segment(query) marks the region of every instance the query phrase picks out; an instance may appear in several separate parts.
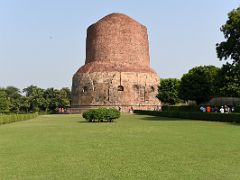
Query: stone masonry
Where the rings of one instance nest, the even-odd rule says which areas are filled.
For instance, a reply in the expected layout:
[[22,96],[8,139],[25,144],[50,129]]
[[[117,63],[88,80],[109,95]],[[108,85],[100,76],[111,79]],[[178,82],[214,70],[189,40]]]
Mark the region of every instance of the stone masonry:
[[158,91],[158,87],[160,79],[153,69],[150,68],[149,48],[147,30],[147,28],[124,14],[114,13],[103,18],[96,23],[92,25],[87,29],[86,51],[86,56],[85,65],[83,66],[74,74],[72,84],[72,99],[70,112],[80,112],[86,109],[106,106],[109,107],[121,107],[122,111],[127,111],[131,106],[135,109],[153,109],[160,105],[160,101],[156,97]]

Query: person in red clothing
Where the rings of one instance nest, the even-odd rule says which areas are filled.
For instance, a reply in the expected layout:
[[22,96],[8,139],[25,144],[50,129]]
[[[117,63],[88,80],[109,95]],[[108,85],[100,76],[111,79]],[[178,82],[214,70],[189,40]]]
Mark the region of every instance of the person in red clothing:
[[209,104],[206,109],[209,114],[211,112],[211,108]]

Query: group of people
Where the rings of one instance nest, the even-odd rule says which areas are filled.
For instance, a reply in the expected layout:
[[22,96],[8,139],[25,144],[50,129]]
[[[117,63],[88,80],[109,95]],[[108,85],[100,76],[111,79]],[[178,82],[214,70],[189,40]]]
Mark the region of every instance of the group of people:
[[[132,106],[128,109],[129,114],[130,113],[133,113],[134,110]],[[120,106],[119,107],[118,105],[118,109],[121,113],[122,109]]]
[[234,106],[231,107],[226,105],[222,106],[221,107],[219,110],[217,106],[211,107],[210,105],[204,106],[203,105],[200,107],[200,111],[203,112],[215,112],[226,113],[230,113],[235,111]]

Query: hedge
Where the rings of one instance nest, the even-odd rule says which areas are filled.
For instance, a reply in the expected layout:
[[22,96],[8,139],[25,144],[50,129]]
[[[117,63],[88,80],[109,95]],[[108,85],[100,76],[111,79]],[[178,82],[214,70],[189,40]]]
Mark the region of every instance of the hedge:
[[240,113],[240,105],[238,105],[237,107],[236,105],[235,112],[236,112]]
[[[191,106],[172,106],[164,105],[166,106],[162,106],[162,111],[175,112],[173,111],[189,112],[199,112],[200,110],[200,106],[195,105]],[[235,111],[233,112],[240,113],[240,105],[236,106],[235,107]],[[222,107],[221,106],[217,106],[218,110]],[[215,106],[211,106],[212,108]]]
[[148,115],[164,117],[174,118],[178,118],[196,120],[214,121],[225,122],[229,122],[240,123],[240,114],[238,113],[220,114],[222,113],[212,113],[194,112],[187,112],[175,111],[171,112],[167,111],[156,111],[138,110],[134,110],[134,113],[144,115]]
[[16,122],[26,120],[32,119],[37,117],[38,115],[38,113],[33,113],[29,114],[18,114],[4,115],[0,115],[0,125],[5,124]]
[[190,112],[199,112],[199,110],[200,106],[194,105],[196,106],[171,106],[165,105],[167,106],[162,106],[162,111],[172,111],[170,112],[175,111]]
[[103,122],[103,121],[112,122],[114,120],[119,118],[120,116],[120,112],[117,110],[113,108],[108,109],[106,108],[101,108],[97,109],[92,109],[87,111],[82,114],[82,117],[88,121],[89,122],[96,122],[94,121]]

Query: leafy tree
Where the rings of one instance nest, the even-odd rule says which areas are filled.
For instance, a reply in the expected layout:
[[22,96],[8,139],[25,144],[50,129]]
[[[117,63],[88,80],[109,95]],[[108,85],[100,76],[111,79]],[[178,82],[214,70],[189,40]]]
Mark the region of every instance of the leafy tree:
[[67,87],[62,88],[61,90],[65,91],[67,96],[66,96],[70,101],[71,97],[71,90]]
[[56,95],[54,88],[49,88],[44,91],[45,105],[45,111],[50,111],[48,110],[53,111],[55,111],[56,107],[57,109],[58,104],[55,99],[56,99],[55,96],[56,96],[55,93]]
[[62,88],[59,92],[60,97],[59,106],[63,108],[67,108],[70,107],[71,92],[70,91],[68,88]]
[[239,64],[240,62],[240,6],[239,8],[232,10],[228,15],[228,19],[224,25],[222,26],[220,30],[222,31],[226,40],[220,43],[216,44],[217,55],[220,60],[224,59],[226,60],[230,58],[233,60],[233,64]]
[[169,103],[169,104],[173,105],[179,102],[180,100],[179,96],[179,92],[180,80],[173,78],[170,78],[166,79],[162,79],[160,83],[159,90],[157,97],[160,100],[165,103]]
[[9,99],[5,90],[6,89],[1,88],[0,91],[0,113],[9,113],[10,111],[10,103],[11,105],[10,99]]
[[33,111],[37,111],[37,112],[41,110],[44,110],[46,105],[46,102],[44,96],[43,98],[44,93],[44,89],[42,89],[36,86],[31,85],[31,86],[28,87],[23,89],[23,93],[24,92],[26,93],[26,97],[28,97],[30,102],[30,110]]
[[219,95],[224,96],[236,97],[240,97],[240,43],[240,7],[238,7],[238,8],[231,11],[228,15],[228,19],[224,25],[220,29],[223,33],[226,40],[216,45],[217,55],[220,60],[224,59],[225,60],[230,60],[231,58],[232,63],[226,63],[221,69],[221,71],[219,81]]
[[71,93],[69,89],[70,88],[63,88],[60,90],[52,88],[49,88],[45,90],[44,95],[45,101],[47,105],[46,107],[47,107],[46,111],[49,110],[53,112],[57,111],[58,108],[65,108],[70,107],[70,99]]
[[219,96],[232,97],[240,97],[240,64],[237,64],[233,66],[231,64],[227,63],[228,64],[223,65],[220,71],[218,81],[218,92],[217,92]]
[[209,100],[211,96],[214,96],[216,92],[216,80],[218,76],[219,72],[219,68],[218,68],[214,66],[199,66],[191,69],[188,73],[183,75],[181,79],[180,88],[180,97],[184,100],[193,100],[197,102],[197,104],[200,104],[201,102],[205,102]]
[[31,106],[30,99],[29,97],[23,96],[22,96],[20,100],[21,106],[20,107],[21,111],[24,111],[28,113]]
[[22,95],[20,94],[20,90],[17,88],[13,86],[8,86],[5,90],[10,101],[10,111],[13,112],[19,113],[21,105],[21,102],[20,102]]

